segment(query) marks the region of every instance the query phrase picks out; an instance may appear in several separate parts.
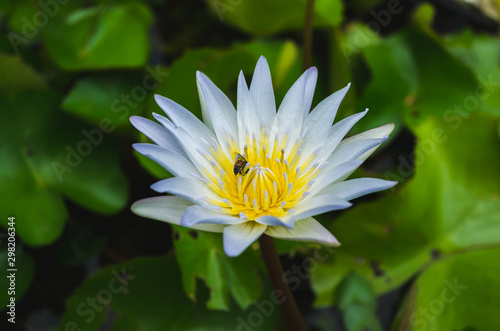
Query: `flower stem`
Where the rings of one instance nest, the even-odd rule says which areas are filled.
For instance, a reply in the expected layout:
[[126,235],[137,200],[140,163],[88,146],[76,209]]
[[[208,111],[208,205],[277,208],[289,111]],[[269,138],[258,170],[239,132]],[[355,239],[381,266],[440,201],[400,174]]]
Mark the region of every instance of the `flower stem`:
[[296,331],[307,331],[307,328],[304,322],[288,285],[285,281],[281,264],[273,238],[265,234],[263,234],[259,239],[260,246],[265,264],[274,289],[281,292],[283,295],[284,300],[281,306],[283,314],[289,325],[289,330]]
[[314,0],[307,0],[306,9],[305,21],[304,25],[303,38],[303,71],[307,70],[311,66],[312,48],[312,36],[313,28],[314,6]]

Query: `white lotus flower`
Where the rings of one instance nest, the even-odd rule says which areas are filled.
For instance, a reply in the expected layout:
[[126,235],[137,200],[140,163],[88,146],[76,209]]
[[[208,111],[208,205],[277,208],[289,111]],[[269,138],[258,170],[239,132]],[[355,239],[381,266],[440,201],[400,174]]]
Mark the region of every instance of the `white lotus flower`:
[[[229,99],[202,72],[196,72],[203,117],[203,122],[186,109],[169,99],[155,94],[156,101],[169,118],[154,113],[159,124],[141,117],[131,117],[132,124],[157,144],[133,144],[136,150],[161,165],[175,176],[158,182],[150,186],[157,192],[174,194],[144,199],[134,203],[131,210],[138,215],[200,230],[223,233],[224,250],[228,256],[237,256],[264,233],[276,238],[311,242],[335,246],[340,244],[333,235],[311,216],[352,206],[347,200],[391,187],[397,183],[368,177],[344,181],[392,132],[394,125],[388,124],[342,140],[354,124],[365,115],[366,111],[351,116],[331,126],[338,108],[350,85],[331,95],[309,112],[317,79],[317,70],[312,66],[295,82],[286,95],[277,112],[269,68],[265,57],[260,57],[249,89],[241,72],[238,79],[237,112]],[[235,169],[236,154],[243,157]]]

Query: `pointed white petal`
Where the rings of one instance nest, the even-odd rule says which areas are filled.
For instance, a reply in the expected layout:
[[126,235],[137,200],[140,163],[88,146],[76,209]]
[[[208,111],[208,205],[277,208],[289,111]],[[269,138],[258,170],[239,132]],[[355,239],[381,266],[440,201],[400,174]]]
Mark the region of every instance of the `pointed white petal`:
[[258,218],[255,221],[261,224],[271,226],[284,226],[288,228],[292,228],[293,227],[295,222],[295,218],[293,217],[289,218],[285,217],[280,218],[275,216],[266,215]]
[[227,226],[224,230],[223,235],[223,240],[224,250],[226,254],[231,257],[238,256],[249,246],[256,240],[260,237],[265,230],[267,226],[251,221],[247,221],[247,222],[239,224]]
[[321,136],[326,138],[326,134],[332,126],[338,109],[350,86],[350,83],[346,87],[332,94],[318,104],[304,120],[303,128],[308,128],[306,136],[305,135],[303,144],[307,144]]
[[[339,148],[342,147],[346,147],[351,144],[361,140],[368,139],[374,139],[379,138],[388,137],[393,130],[395,126],[393,123],[388,123],[390,124],[383,125],[377,128],[372,129],[353,136],[345,139],[339,144]],[[377,146],[367,151],[358,157],[358,160],[365,160],[376,150],[378,146]]]
[[265,232],[268,235],[278,239],[316,243],[323,245],[334,246],[339,246],[340,244],[336,238],[325,228],[313,218],[309,217],[304,219],[297,221],[294,227],[291,229],[279,226],[268,226]]
[[207,154],[206,149],[207,148],[206,144],[201,137],[197,137],[194,133],[189,133],[182,127],[178,127],[176,128],[168,124],[168,118],[155,114],[153,115],[164,125],[166,129],[175,139],[185,152],[189,159],[193,164],[201,175],[208,179],[205,173],[205,170],[209,172],[214,177],[218,178],[219,174],[215,172],[210,162],[206,157]]
[[261,56],[258,61],[253,75],[250,87],[250,93],[254,102],[256,112],[259,124],[263,121],[270,130],[276,115],[276,106],[275,99],[271,77],[269,66],[266,59],[262,56]]
[[[238,140],[239,140],[236,111],[232,103],[222,91],[205,75],[198,71],[197,76],[198,89],[202,106],[205,109],[204,114],[204,123],[210,123],[223,149],[228,157],[231,156],[225,143],[228,141],[228,135],[233,138],[238,146]],[[207,119],[205,116],[210,116]]]
[[398,183],[394,181],[390,181],[374,178],[357,178],[354,179],[332,184],[333,185],[328,186],[318,193],[318,195],[334,195],[342,199],[349,200],[375,192],[391,188]]
[[343,140],[340,145],[349,144],[353,142],[354,142],[366,139],[374,139],[381,138],[389,136],[392,131],[394,130],[395,126],[393,123],[389,123],[373,129],[371,129],[366,131],[350,137]]
[[314,180],[314,182],[308,190],[311,194],[306,197],[303,201],[305,201],[311,198],[324,188],[329,185],[335,182],[339,182],[341,180],[347,175],[349,175],[362,164],[362,161],[349,161],[336,166],[332,168],[328,168],[322,169],[318,176]]
[[144,134],[154,142],[160,146],[166,148],[184,156],[186,156],[180,145],[176,142],[173,136],[162,126],[148,119],[142,117],[136,116],[130,117],[130,121],[134,126],[136,128]]
[[[176,196],[163,196],[150,198],[137,201],[131,206],[131,210],[136,214],[140,216],[177,225],[181,225],[180,223],[182,215],[187,208],[193,205],[191,202]],[[204,231],[221,233],[225,227],[225,225],[217,224],[199,224],[191,227],[191,228]]]
[[368,139],[356,141],[346,145],[338,146],[332,154],[327,160],[328,164],[324,169],[332,168],[340,164],[345,162],[358,160],[359,157],[369,150],[375,148],[388,139],[388,136],[383,138],[375,139]]
[[201,175],[191,162],[183,156],[175,152],[157,145],[150,144],[144,143],[136,143],[138,144],[133,144],[133,148],[138,152],[146,156],[160,165],[171,173],[176,176],[187,177],[192,173],[199,175]]
[[163,97],[159,95],[155,95],[155,99],[157,103],[172,121],[176,127],[182,127],[189,132],[201,137],[209,142],[214,135],[205,124],[198,119],[195,115],[183,107],[171,100],[167,98]]
[[312,100],[312,93],[314,89],[317,77],[317,72],[316,68],[312,67],[302,74],[302,76],[294,83],[285,96],[280,106],[274,121],[271,132],[271,138],[277,134],[280,142],[286,134],[288,135],[285,147],[285,157],[287,157],[292,149],[292,147],[296,142],[302,132],[302,125],[304,118],[304,114],[309,111]]
[[188,207],[182,216],[180,224],[187,227],[191,227],[197,224],[205,223],[216,224],[222,224],[229,225],[238,224],[248,221],[241,218],[218,212],[208,209],[198,205],[193,205],[195,206]]
[[255,134],[258,145],[260,145],[260,121],[258,117],[259,114],[257,110],[247,86],[242,72],[241,71],[238,80],[237,109],[237,117],[239,136],[239,147],[241,151],[246,143],[246,134],[248,133],[249,137]]
[[306,83],[304,93],[304,118],[308,115],[311,109],[315,89],[317,81],[318,73],[317,69],[316,67],[312,67],[308,69],[308,74],[306,78]]
[[156,120],[169,132],[170,132],[176,129],[177,126],[172,123],[167,117],[161,115],[154,112],[152,113]]
[[337,197],[333,195],[322,195],[320,196],[315,196],[311,198],[306,201],[303,201],[294,207],[294,214],[295,218],[299,220],[308,217],[316,215],[335,210],[339,210],[347,208],[351,206],[352,204],[345,200]]
[[[340,143],[338,148],[350,148],[354,146],[354,144],[364,139],[367,139],[384,137],[384,134],[387,135],[391,133],[394,127],[394,124],[387,124],[375,129],[370,130],[357,135],[346,139]],[[355,159],[362,163],[362,162],[368,158],[380,145],[376,145],[362,154]],[[341,182],[348,178],[355,170],[355,167],[352,171],[344,173],[345,174],[337,179],[336,178],[336,182]],[[328,166],[324,168],[330,168],[330,165],[326,165]],[[344,143],[344,141],[348,141],[348,143]]]
[[222,200],[219,196],[198,180],[194,179],[179,177],[173,177],[162,180],[151,185],[151,188],[157,192],[162,193],[170,193],[178,196],[193,202],[193,203],[201,205],[214,210],[220,210],[221,208],[208,203],[207,198],[218,201]]
[[[303,149],[302,160],[305,161],[315,152],[314,159],[310,162],[310,166],[316,163],[322,164],[328,159],[344,137],[350,130],[367,112],[368,110],[352,115],[338,122],[327,131],[326,137],[321,136],[307,144],[304,145]],[[317,146],[321,146],[318,150]],[[303,170],[307,172],[307,169]]]

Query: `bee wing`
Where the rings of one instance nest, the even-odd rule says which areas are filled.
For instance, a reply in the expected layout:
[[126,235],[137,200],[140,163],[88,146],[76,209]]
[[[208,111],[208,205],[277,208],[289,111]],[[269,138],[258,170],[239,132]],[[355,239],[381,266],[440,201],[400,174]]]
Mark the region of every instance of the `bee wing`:
[[239,153],[235,153],[235,159],[233,163],[235,164],[238,160],[242,159],[242,157]]
[[249,171],[250,165],[248,162],[246,162],[243,168],[243,171],[245,174]]

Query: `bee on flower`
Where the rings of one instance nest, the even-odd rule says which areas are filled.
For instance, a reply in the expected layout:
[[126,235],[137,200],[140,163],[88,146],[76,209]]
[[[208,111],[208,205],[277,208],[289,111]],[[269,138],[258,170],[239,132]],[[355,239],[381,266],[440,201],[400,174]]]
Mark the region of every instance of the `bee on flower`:
[[366,114],[367,110],[348,117],[332,125],[340,103],[349,89],[349,85],[326,98],[310,112],[317,76],[317,68],[311,67],[296,81],[287,93],[277,111],[269,67],[265,58],[260,57],[249,88],[241,71],[239,77],[236,109],[224,93],[204,74],[197,72],[197,81],[203,117],[203,122],[186,109],[167,98],[155,94],[155,99],[167,116],[153,114],[158,123],[141,117],[131,116],[131,123],[156,144],[133,144],[134,149],[166,168],[174,177],[162,180],[150,186],[156,192],[173,194],[143,199],[132,204],[132,211],[138,215],[195,229],[222,233],[225,254],[236,257],[264,233],[275,238],[319,243],[324,245],[339,246],[338,240],[312,216],[330,211],[344,209],[351,206],[350,199],[392,187],[396,182],[372,178],[361,178],[346,180],[379,145],[386,140],[394,127],[392,123],[343,139],[349,130]]

